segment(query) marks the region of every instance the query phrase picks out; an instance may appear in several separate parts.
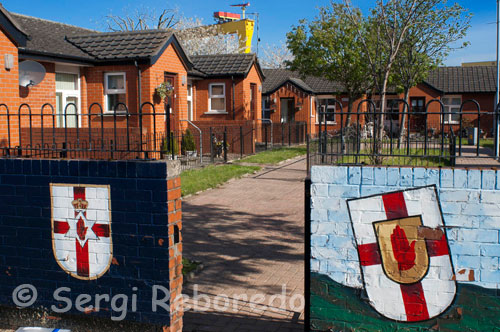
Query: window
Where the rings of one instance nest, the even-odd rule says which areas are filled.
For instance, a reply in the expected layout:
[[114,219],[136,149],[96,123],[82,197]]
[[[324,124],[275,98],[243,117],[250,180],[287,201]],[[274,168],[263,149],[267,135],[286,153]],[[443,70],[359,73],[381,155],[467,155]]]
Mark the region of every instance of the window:
[[56,90],[56,126],[59,128],[65,127],[70,128],[77,128],[77,118],[80,125],[81,119],[78,110],[80,107],[80,95],[78,67],[67,69],[74,71],[74,73],[66,72],[55,72]]
[[225,85],[220,83],[209,84],[209,113],[226,113],[225,87]]
[[193,88],[192,84],[188,84],[187,87],[187,99],[188,115],[188,119],[189,121],[193,121]]
[[[326,99],[318,99],[318,104],[320,112],[324,114],[318,114],[322,117],[321,121],[324,123],[326,119],[327,123],[335,123],[335,119],[336,103],[334,98],[330,98]],[[319,123],[319,117],[318,115],[317,120]]]
[[444,123],[449,124],[458,124],[460,120],[460,114],[461,100],[461,96],[447,96],[441,99],[444,105]]
[[257,85],[253,83],[251,83],[250,86],[250,109],[252,116],[254,116],[257,106],[256,107],[257,97]]
[[262,118],[265,119],[270,119],[271,111],[271,100],[270,96],[262,96]]
[[[385,116],[385,120],[399,121],[399,117],[400,111],[399,102],[396,100],[391,99],[387,99],[386,102],[386,107],[384,112]],[[375,102],[377,112],[380,112],[380,107],[381,101],[379,100]]]
[[410,100],[411,112],[414,113],[424,113],[425,111],[425,98],[423,97],[412,97]]
[[104,88],[105,98],[106,112],[114,112],[116,107],[116,112],[126,112],[126,108],[124,106],[126,103],[126,78],[125,73],[105,73],[105,80],[104,78],[105,90]]

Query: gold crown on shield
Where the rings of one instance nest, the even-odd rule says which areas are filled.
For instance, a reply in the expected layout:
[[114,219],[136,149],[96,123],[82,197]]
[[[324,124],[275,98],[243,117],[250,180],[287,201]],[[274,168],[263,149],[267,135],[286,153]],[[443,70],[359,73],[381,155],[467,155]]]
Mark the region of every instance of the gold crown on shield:
[[72,205],[74,206],[75,210],[86,210],[88,206],[89,202],[80,198],[79,198],[72,201]]

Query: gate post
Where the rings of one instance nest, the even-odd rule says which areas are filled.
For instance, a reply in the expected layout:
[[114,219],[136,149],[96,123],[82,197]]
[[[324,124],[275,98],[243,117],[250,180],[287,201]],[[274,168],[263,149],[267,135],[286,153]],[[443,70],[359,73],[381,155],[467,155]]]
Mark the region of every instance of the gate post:
[[181,234],[182,226],[182,211],[181,188],[181,179],[180,177],[181,169],[179,161],[166,161],[167,165],[167,194],[168,216],[168,233],[169,263],[170,291],[170,313],[171,321],[169,326],[163,331],[176,332],[181,332],[183,325],[183,313],[182,290],[183,281],[182,266],[182,238]]

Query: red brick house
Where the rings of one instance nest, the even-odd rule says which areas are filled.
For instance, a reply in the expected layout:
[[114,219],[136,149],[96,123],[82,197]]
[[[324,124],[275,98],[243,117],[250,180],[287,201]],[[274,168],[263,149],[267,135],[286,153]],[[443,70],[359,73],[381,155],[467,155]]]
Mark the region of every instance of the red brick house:
[[[218,121],[258,120],[261,116],[260,90],[262,86],[263,75],[255,56],[246,54],[225,56],[189,57],[172,30],[152,30],[103,33],[69,25],[9,12],[0,6],[0,57],[4,62],[0,69],[0,104],[5,104],[0,110],[0,141],[5,147],[7,138],[7,117],[10,121],[10,146],[15,146],[19,141],[16,116],[20,107],[22,128],[41,128],[41,120],[46,119],[42,127],[95,128],[100,126],[109,127],[139,127],[138,113],[152,114],[154,105],[157,116],[143,119],[141,130],[145,134],[166,132],[165,108],[170,107],[172,130],[182,130],[187,124],[178,120],[205,121]],[[46,71],[45,79],[37,86],[23,87],[19,85],[19,63],[27,60],[35,61],[43,65]],[[162,82],[169,82],[174,88],[172,95],[168,97],[165,103],[159,98],[155,90]],[[37,116],[29,120],[27,104]],[[91,114],[103,112],[103,116],[89,116],[89,107]],[[55,120],[51,122],[52,106],[56,115]],[[8,106],[10,117],[5,116]],[[41,107],[48,102],[51,106]]]
[[[264,117],[270,119],[274,122],[307,122],[308,132],[313,134],[318,132],[318,106],[327,107],[331,114],[327,120],[328,130],[339,130],[341,117],[338,111],[339,105],[334,102],[334,98],[342,104],[342,111],[347,112],[348,100],[341,85],[319,77],[308,76],[304,78],[297,73],[288,70],[276,69],[271,70],[265,69],[264,73],[266,77],[263,86]],[[445,112],[455,113],[445,115],[444,124],[447,128],[451,127],[458,131],[460,105],[466,101],[474,99],[480,104],[482,113],[494,111],[496,68],[477,65],[476,67],[441,67],[429,73],[428,78],[422,83],[410,90],[410,127],[412,131],[420,130],[425,119],[425,106],[432,100],[437,99],[443,101]],[[387,95],[387,112],[399,113],[392,117],[388,116],[386,122],[387,129],[392,119],[394,130],[400,121],[399,114],[404,108],[394,103],[394,99],[404,99],[403,94],[391,93]],[[431,103],[427,110],[428,115],[427,122],[428,127],[439,132],[443,123],[441,119],[440,111],[440,103]],[[480,125],[484,134],[491,136],[493,124],[491,115],[482,115]],[[470,125],[477,126],[478,116],[474,114],[465,114],[462,119]],[[463,112],[477,112],[475,104],[468,102],[463,106]],[[361,99],[354,102],[353,112],[357,112]],[[361,113],[367,110],[368,104],[364,102],[359,109]]]

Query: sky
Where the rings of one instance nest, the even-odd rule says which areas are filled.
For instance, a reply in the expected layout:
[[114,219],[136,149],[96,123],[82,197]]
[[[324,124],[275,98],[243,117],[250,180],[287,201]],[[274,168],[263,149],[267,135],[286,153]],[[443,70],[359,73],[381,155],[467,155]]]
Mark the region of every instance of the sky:
[[[280,0],[186,0],[144,0],[140,1],[114,0],[47,0],[39,1],[23,0],[0,0],[3,6],[9,11],[97,30],[104,30],[103,19],[109,13],[120,15],[127,11],[132,11],[143,6],[157,9],[168,8],[176,8],[187,17],[198,17],[206,24],[214,24],[213,11],[229,11],[239,13],[241,9],[230,7],[231,4],[251,2],[247,12],[259,14],[259,36],[261,41],[260,45],[278,45],[286,40],[286,33],[301,19],[313,20],[318,12],[317,8],[329,4],[331,0],[288,0],[284,1]],[[445,61],[446,65],[459,65],[464,62],[491,61],[496,59],[496,0],[455,0],[474,14],[466,40],[471,44],[465,49],[455,51]],[[366,12],[374,5],[375,0],[351,0],[353,5],[359,7]],[[455,1],[449,0],[449,4]]]

